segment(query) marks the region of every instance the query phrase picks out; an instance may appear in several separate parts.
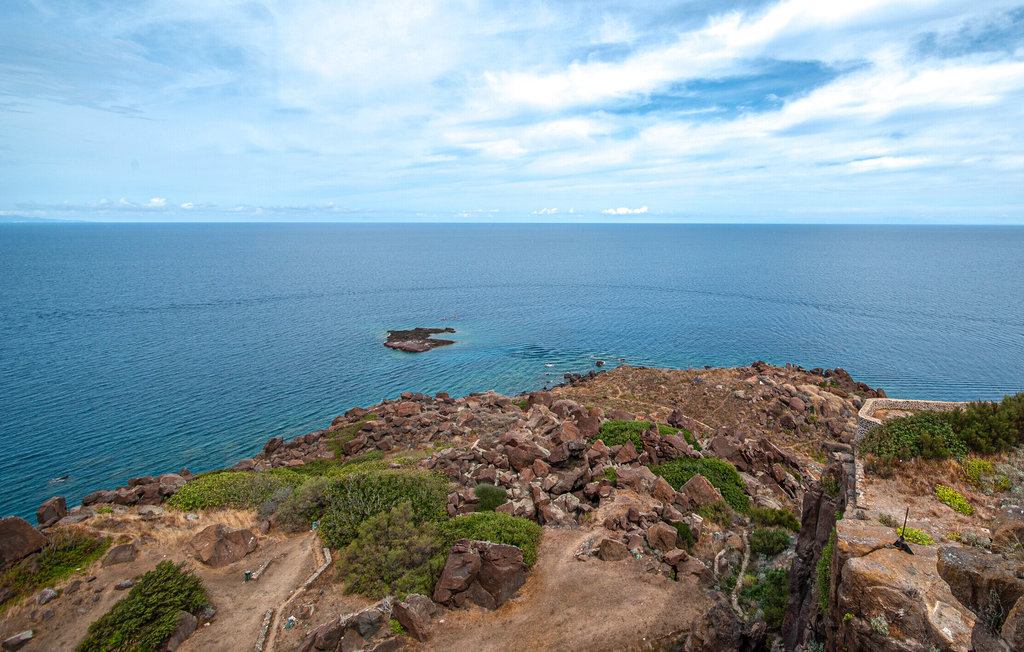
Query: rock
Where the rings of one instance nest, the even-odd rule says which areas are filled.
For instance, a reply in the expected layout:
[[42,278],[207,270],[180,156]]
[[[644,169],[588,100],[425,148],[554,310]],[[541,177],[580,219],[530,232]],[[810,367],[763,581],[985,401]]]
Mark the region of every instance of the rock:
[[1024,580],[1017,575],[1024,576],[1024,564],[1014,563],[974,547],[944,546],[938,551],[937,572],[946,583],[954,596],[966,607],[979,616],[994,611],[1006,613],[1024,593]]
[[0,519],[0,570],[8,565],[42,549],[47,543],[46,537],[33,528],[27,521],[15,516],[11,516]]
[[618,561],[630,557],[629,550],[625,544],[615,539],[607,538],[600,541],[598,552],[598,558],[603,561]]
[[470,602],[489,609],[496,609],[510,599],[526,580],[528,569],[523,560],[523,552],[518,547],[487,542],[460,539],[452,545],[451,552],[434,591],[434,601],[458,607]]
[[396,416],[400,418],[405,418],[415,416],[420,414],[421,409],[418,403],[410,401],[404,401],[397,406]]
[[718,652],[727,650],[741,652],[749,652],[762,649],[767,633],[763,621],[756,621],[748,629],[732,609],[727,599],[721,598],[706,612],[695,619],[691,626],[690,634],[683,649],[687,652]]
[[1002,509],[996,516],[990,528],[992,536],[992,549],[996,552],[1002,552],[1006,550],[1013,550],[1016,545],[1024,544],[1024,509],[1017,507]]
[[679,493],[683,495],[691,509],[695,507],[722,501],[723,499],[720,491],[716,488],[702,475],[698,473],[693,476],[680,488]]
[[4,650],[12,652],[18,650],[28,643],[34,636],[34,630],[26,630],[4,640],[2,644],[3,651]]
[[120,591],[127,590],[131,588],[135,585],[135,579],[129,578],[118,582],[114,585],[114,589]]
[[99,490],[89,494],[82,499],[82,506],[88,506],[100,503],[108,504],[113,503],[116,497],[116,493],[111,490]]
[[453,328],[416,328],[409,330],[397,330],[389,331],[387,340],[383,346],[397,350],[410,353],[420,353],[439,347],[456,343],[451,340],[432,339],[431,335],[443,333],[456,333]]
[[652,549],[666,552],[675,549],[678,536],[678,531],[672,526],[662,522],[658,522],[647,529],[646,533],[648,544]]
[[802,399],[798,397],[792,397],[789,402],[789,405],[792,410],[798,413],[803,414],[806,409],[806,407]]
[[188,545],[189,551],[193,554],[203,563],[215,568],[221,567],[237,561],[257,548],[257,538],[249,529],[231,530],[221,523],[207,527],[197,534]]
[[137,548],[134,542],[116,546],[110,549],[102,563],[102,567],[107,567],[118,564],[133,562],[137,557]]
[[434,602],[426,596],[418,594],[409,594],[404,601],[393,604],[392,609],[393,616],[415,640],[422,642],[427,640],[431,626],[431,621],[436,608]]
[[659,500],[666,505],[670,505],[675,501],[676,492],[671,486],[663,477],[659,476],[655,482],[651,492],[653,497]]
[[138,515],[144,520],[150,520],[162,515],[165,513],[164,508],[156,505],[143,505],[138,508]]
[[614,458],[615,464],[629,464],[629,463],[637,460],[639,456],[633,443],[628,441],[622,445]]
[[64,497],[52,497],[43,503],[37,510],[36,516],[38,524],[43,527],[47,527],[55,523],[66,516],[68,513],[66,502]]
[[252,459],[243,459],[236,463],[231,469],[233,471],[247,471],[255,469],[255,461]]
[[177,623],[172,633],[168,639],[160,648],[161,652],[173,652],[195,631],[198,626],[198,618],[194,615],[185,611],[179,611],[177,615]]
[[1024,600],[1018,599],[1018,600],[1008,614],[1002,628],[1001,633],[1002,637],[1009,646],[1011,650],[1024,650]]
[[161,495],[166,496],[172,495],[178,491],[183,486],[187,483],[185,478],[178,474],[164,474],[159,477],[158,480],[159,491]]
[[44,605],[55,599],[59,596],[58,592],[52,587],[48,587],[41,590],[36,599],[37,605]]

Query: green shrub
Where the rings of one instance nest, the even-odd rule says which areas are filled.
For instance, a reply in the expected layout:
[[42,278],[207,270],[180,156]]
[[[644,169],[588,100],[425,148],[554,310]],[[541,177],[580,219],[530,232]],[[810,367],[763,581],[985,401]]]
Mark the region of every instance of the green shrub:
[[[591,442],[601,439],[609,447],[623,444],[627,441],[632,441],[637,452],[641,449],[641,434],[651,428],[651,421],[609,420],[601,424],[598,435],[591,439]],[[697,450],[701,449],[691,431],[677,428],[662,424],[658,424],[659,433],[663,435],[682,434],[685,440]]]
[[505,489],[486,483],[477,485],[474,489],[474,494],[479,500],[476,509],[481,512],[485,511],[489,511],[493,512],[495,508],[507,502],[508,498]]
[[90,625],[87,637],[77,647],[78,652],[109,652],[125,650],[149,651],[157,649],[173,632],[177,624],[178,611],[194,612],[207,602],[207,596],[201,580],[191,572],[182,570],[182,564],[175,564],[169,561],[160,561],[154,570],[145,573],[133,587],[126,597],[117,602],[105,615]]
[[12,591],[12,597],[24,594],[46,586],[51,586],[71,575],[77,570],[84,568],[104,554],[109,547],[111,541],[109,537],[93,537],[85,530],[74,527],[56,527],[49,530],[49,541],[39,554],[9,568],[0,577],[0,594],[5,589]]
[[871,627],[875,632],[883,636],[889,636],[890,632],[889,626],[887,621],[883,615],[876,616],[870,621]]
[[860,449],[862,453],[871,454],[890,460],[907,460],[919,456],[931,459],[943,459],[951,457],[961,459],[969,452],[963,441],[954,431],[947,416],[937,412],[920,412],[911,416],[888,420],[868,434],[861,443]]
[[973,402],[962,408],[946,414],[946,418],[966,445],[972,450],[983,454],[1006,451],[1024,443],[1024,393],[1019,393],[1012,396],[1005,396],[1001,402]]
[[456,540],[464,538],[516,546],[523,550],[525,563],[530,567],[535,563],[542,530],[538,524],[527,519],[498,512],[477,512],[455,518],[443,523],[441,528],[448,546]]
[[907,526],[906,528],[900,527],[896,529],[897,536],[903,537],[906,541],[920,545],[933,545],[934,541],[930,535],[918,529]]
[[369,517],[359,525],[357,534],[341,553],[338,564],[339,576],[346,584],[346,592],[356,592],[376,599],[392,594],[402,598],[411,593],[431,594],[445,563],[447,550],[444,546],[437,524],[428,520],[416,521],[410,501],[405,501],[389,510]]
[[687,551],[691,550],[695,542],[695,538],[693,532],[687,524],[681,521],[676,521],[670,524],[678,531],[677,547],[685,548]]
[[289,470],[300,475],[307,476],[323,476],[331,473],[338,469],[339,465],[338,460],[328,459],[317,459],[299,466],[292,467],[288,467]]
[[728,462],[714,458],[680,458],[661,465],[650,467],[654,474],[665,478],[674,489],[679,490],[682,485],[698,473],[702,475],[714,486],[719,489],[725,501],[738,512],[747,513],[750,508],[749,498],[734,466]]
[[715,523],[724,528],[731,526],[733,512],[730,506],[723,501],[697,506],[692,512],[698,515],[708,522]]
[[319,528],[321,536],[326,544],[334,549],[344,547],[355,538],[360,524],[369,518],[388,511],[406,501],[410,502],[414,519],[418,523],[424,521],[438,521],[447,517],[446,504],[449,482],[442,474],[404,469],[381,469],[370,471],[362,471],[335,477],[324,492],[324,509]]
[[613,484],[617,484],[617,472],[615,468],[609,466],[604,469],[603,473],[605,478],[609,480]]
[[896,528],[900,526],[899,521],[895,517],[888,513],[881,513],[877,519],[879,523],[885,526]]
[[821,556],[816,566],[816,591],[817,601],[819,608],[822,612],[827,612],[828,608],[828,603],[831,586],[831,574],[832,558],[836,541],[836,530],[833,529],[828,542],[822,550]]
[[378,449],[371,449],[362,454],[345,461],[341,465],[340,470],[343,472],[353,472],[353,467],[370,468],[386,468],[386,464],[374,465],[371,463],[383,461],[384,456],[384,452]]
[[976,487],[980,487],[982,483],[982,477],[993,475],[993,470],[992,465],[989,461],[977,459],[972,459],[963,461],[962,467],[968,483]]
[[399,621],[395,619],[391,619],[388,623],[389,628],[394,636],[400,636],[405,634],[406,632],[405,628],[401,625]]
[[202,474],[184,485],[172,496],[167,499],[167,504],[171,507],[186,511],[223,508],[255,509],[272,497],[277,490],[283,487],[294,487],[299,485],[306,479],[293,471],[285,469],[274,469],[266,472],[243,471],[239,472],[227,471]]
[[779,528],[759,528],[754,530],[750,537],[750,544],[751,552],[758,554],[762,554],[768,557],[773,557],[777,555],[787,548],[790,544],[790,536],[786,530]]
[[783,527],[795,532],[800,531],[800,522],[790,511],[783,509],[764,508],[753,506],[750,512],[751,520],[758,525]]
[[276,513],[277,515],[275,525],[288,532],[297,532],[309,529],[312,523],[321,517],[326,507],[325,493],[332,480],[329,476],[314,476],[305,480],[303,484],[293,490],[289,496],[278,504]]
[[513,401],[512,404],[517,406],[523,411],[527,411],[528,401],[529,400],[525,399],[520,401]]
[[113,508],[109,505],[105,505],[96,508],[95,511],[96,514],[110,514],[113,512]]
[[743,597],[750,601],[759,603],[763,612],[763,618],[772,632],[780,632],[786,610],[789,594],[788,587],[789,569],[784,569],[766,570],[764,580],[748,587],[743,588],[741,593]]
[[327,441],[327,445],[334,454],[336,459],[340,459],[344,457],[343,446],[356,437],[364,422],[375,419],[376,415],[369,413],[360,418],[355,422],[342,427],[332,433]]
[[968,515],[972,514],[974,510],[971,506],[961,494],[953,489],[940,484],[936,486],[935,493],[937,498],[942,502],[950,507],[955,511],[962,514]]

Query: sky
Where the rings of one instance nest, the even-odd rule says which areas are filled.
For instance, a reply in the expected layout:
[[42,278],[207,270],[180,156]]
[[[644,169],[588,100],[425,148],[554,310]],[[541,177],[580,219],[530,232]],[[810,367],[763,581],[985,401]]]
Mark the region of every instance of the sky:
[[969,0],[857,0],[557,2],[418,1],[4,0],[0,18],[0,216],[115,221],[427,221],[920,223],[1024,224],[1024,4]]

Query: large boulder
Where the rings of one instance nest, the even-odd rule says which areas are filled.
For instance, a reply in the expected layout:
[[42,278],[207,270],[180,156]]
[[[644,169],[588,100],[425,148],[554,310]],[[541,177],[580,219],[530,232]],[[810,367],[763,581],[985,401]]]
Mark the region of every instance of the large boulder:
[[648,528],[646,534],[649,545],[652,549],[667,552],[675,549],[678,536],[678,532],[675,527],[662,522],[658,522]]
[[132,562],[137,558],[138,551],[134,542],[119,545],[111,548],[102,563],[102,567],[108,567],[113,565]]
[[393,616],[415,640],[423,642],[427,640],[431,626],[431,621],[437,607],[431,599],[423,595],[417,594],[410,594],[402,601],[394,603],[392,607]]
[[42,550],[47,543],[46,537],[33,528],[27,521],[15,516],[0,519],[0,569],[33,553]]
[[295,652],[312,652],[341,650],[345,651],[368,650],[379,650],[381,645],[385,645],[387,641],[379,641],[380,637],[391,634],[383,625],[392,617],[392,599],[389,597],[358,612],[344,615],[329,621],[311,631],[297,648]]
[[715,487],[702,475],[698,473],[693,476],[681,487],[679,492],[685,498],[687,503],[691,509],[697,507],[722,501],[723,499],[721,492]]
[[755,621],[748,626],[736,614],[727,600],[723,596],[710,609],[699,616],[692,623],[690,633],[683,649],[687,652],[719,652],[724,651],[749,652],[762,649],[767,635],[767,629],[763,620]]
[[970,637],[972,648],[981,652],[990,650],[1023,649],[1018,645],[1024,642],[1024,599],[1024,564],[1012,562],[979,549],[954,546],[946,546],[939,550],[937,564],[938,572],[947,583],[955,598],[978,617]]
[[1024,509],[1017,507],[1010,507],[1002,510],[998,513],[991,526],[992,542],[992,550],[999,552],[1012,550],[1017,546],[1024,545]]
[[39,507],[36,514],[38,524],[43,527],[47,527],[54,524],[62,518],[68,515],[68,511],[65,498],[59,496],[50,498]]
[[257,536],[247,529],[233,530],[222,524],[216,524],[207,527],[196,535],[188,545],[189,551],[201,562],[215,568],[222,567],[235,562],[243,558],[257,547]]
[[175,628],[168,639],[160,648],[161,652],[172,652],[178,648],[198,627],[198,618],[194,615],[185,611],[179,611],[177,615],[177,622]]
[[460,539],[453,544],[444,569],[435,587],[433,598],[435,602],[461,608],[470,602],[489,609],[496,609],[513,596],[526,580],[528,569],[523,560],[523,552],[518,547],[488,542]]
[[626,545],[620,541],[610,538],[605,538],[600,542],[597,555],[600,560],[605,561],[619,561],[630,557],[629,551]]

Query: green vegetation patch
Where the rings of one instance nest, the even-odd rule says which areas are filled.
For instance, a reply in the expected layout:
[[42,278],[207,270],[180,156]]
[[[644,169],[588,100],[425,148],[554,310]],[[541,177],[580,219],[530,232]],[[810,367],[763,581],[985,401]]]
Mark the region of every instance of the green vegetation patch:
[[816,566],[816,591],[817,601],[819,608],[822,612],[827,612],[828,606],[829,595],[831,588],[831,573],[832,559],[836,541],[836,530],[833,529],[828,542],[822,550],[821,556]]
[[524,563],[532,567],[537,558],[537,553],[542,531],[541,526],[534,522],[524,518],[512,516],[501,512],[477,512],[455,518],[443,523],[441,527],[444,533],[448,547],[456,540],[463,538],[516,546],[524,551]]
[[605,478],[614,484],[617,483],[617,470],[613,467],[605,467],[603,474]]
[[920,412],[911,416],[888,420],[868,434],[861,443],[860,452],[868,454],[872,454],[887,460],[908,460],[918,456],[930,459],[964,458],[969,450],[964,442],[954,431],[946,415],[936,412]]
[[800,530],[800,521],[790,511],[783,509],[764,508],[753,506],[750,511],[750,517],[754,524],[765,526],[773,526],[784,527],[796,533]]
[[0,592],[5,588],[13,592],[12,598],[21,596],[46,586],[52,586],[80,569],[84,568],[104,554],[111,544],[110,537],[94,537],[81,528],[71,527],[55,527],[48,530],[49,542],[38,555],[29,558],[7,569],[0,577]]
[[179,491],[165,501],[170,507],[186,511],[224,508],[255,509],[273,497],[276,491],[282,488],[291,488],[301,485],[307,478],[289,469],[279,468],[264,472],[244,471],[223,471],[201,474],[181,487]]
[[972,507],[963,496],[963,495],[951,488],[940,484],[936,486],[935,491],[936,497],[942,502],[957,512],[962,514],[969,515],[974,511]]
[[765,571],[763,579],[752,585],[744,587],[741,591],[741,596],[751,602],[760,604],[763,614],[763,618],[772,632],[780,633],[786,609],[789,595],[788,587],[789,569],[777,569]]
[[744,487],[734,466],[728,462],[714,458],[680,458],[664,464],[650,467],[654,474],[665,478],[673,488],[677,490],[695,475],[699,473],[721,492],[724,500],[735,510],[742,513],[749,513],[750,503]]
[[[598,435],[591,439],[591,443],[601,438],[608,447],[624,444],[628,441],[632,441],[637,452],[641,449],[641,434],[651,428],[652,422],[646,421],[608,420],[601,424]],[[687,442],[697,450],[702,450],[690,430],[677,428],[662,424],[657,424],[660,435],[668,435],[681,434]]]
[[177,624],[178,611],[194,612],[207,602],[207,595],[201,580],[191,572],[182,570],[182,564],[175,564],[169,561],[161,561],[153,571],[145,573],[133,587],[127,596],[119,601],[102,617],[90,625],[87,637],[77,647],[78,652],[152,651],[157,649],[173,632]]
[[1024,443],[1024,392],[1005,396],[1001,402],[972,402],[964,408],[943,414],[951,426],[969,449],[984,454],[1007,451]]
[[327,445],[338,460],[344,457],[343,446],[356,437],[364,422],[375,419],[376,415],[372,413],[368,413],[356,421],[340,428],[332,433],[327,441]]
[[684,548],[688,551],[692,550],[692,548],[696,541],[694,534],[688,525],[681,521],[676,521],[670,524],[676,529],[678,534],[677,543],[677,547]]
[[906,541],[920,545],[933,545],[934,541],[932,537],[926,533],[918,529],[909,526],[905,527],[900,527],[896,529],[897,535],[903,537]]
[[697,514],[706,521],[717,524],[725,529],[731,525],[733,512],[732,508],[724,501],[717,502],[699,506],[693,509],[693,513]]
[[750,537],[750,546],[753,553],[765,555],[767,557],[774,557],[790,546],[790,535],[785,529],[777,528],[759,528],[754,530]]
[[474,489],[474,494],[479,500],[476,507],[477,511],[484,512],[486,511],[493,512],[495,508],[507,502],[508,498],[505,489],[486,483],[477,485]]
[[321,536],[327,545],[333,548],[344,548],[357,536],[359,526],[369,518],[389,511],[404,502],[410,502],[414,520],[418,523],[425,521],[440,521],[447,518],[446,503],[449,481],[442,474],[408,469],[379,469],[348,474],[333,478],[323,493],[323,513],[319,526]]

